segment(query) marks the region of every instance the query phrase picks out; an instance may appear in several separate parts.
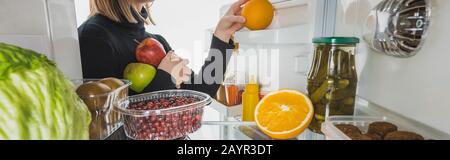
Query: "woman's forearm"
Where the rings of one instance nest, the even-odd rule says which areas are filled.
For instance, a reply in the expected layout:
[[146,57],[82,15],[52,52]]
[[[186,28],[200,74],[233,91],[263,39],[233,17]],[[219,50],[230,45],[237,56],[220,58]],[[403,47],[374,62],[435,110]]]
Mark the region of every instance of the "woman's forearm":
[[226,43],[218,38],[213,36],[211,44],[211,49],[208,56],[203,65],[201,69],[199,74],[192,75],[190,81],[182,84],[180,88],[185,89],[194,90],[206,93],[213,97],[214,97],[223,81],[227,66],[231,56],[232,50],[234,49],[234,45],[232,41]]

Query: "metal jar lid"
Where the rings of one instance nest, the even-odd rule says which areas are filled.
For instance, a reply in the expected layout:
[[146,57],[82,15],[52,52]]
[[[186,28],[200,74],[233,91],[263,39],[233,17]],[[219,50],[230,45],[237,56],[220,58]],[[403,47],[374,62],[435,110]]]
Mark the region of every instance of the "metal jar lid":
[[359,38],[353,37],[318,37],[313,39],[313,43],[320,44],[356,44],[360,42]]

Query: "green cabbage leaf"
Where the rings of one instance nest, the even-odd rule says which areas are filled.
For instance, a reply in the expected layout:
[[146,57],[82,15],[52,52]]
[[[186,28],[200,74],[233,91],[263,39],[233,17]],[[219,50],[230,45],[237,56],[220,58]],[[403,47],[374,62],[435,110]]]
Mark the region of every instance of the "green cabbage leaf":
[[0,43],[0,140],[83,140],[89,138],[89,125],[91,121],[91,117],[87,107],[75,92],[75,87],[70,80],[68,80],[56,66],[54,62],[50,61],[45,55],[34,52],[34,51],[7,44]]

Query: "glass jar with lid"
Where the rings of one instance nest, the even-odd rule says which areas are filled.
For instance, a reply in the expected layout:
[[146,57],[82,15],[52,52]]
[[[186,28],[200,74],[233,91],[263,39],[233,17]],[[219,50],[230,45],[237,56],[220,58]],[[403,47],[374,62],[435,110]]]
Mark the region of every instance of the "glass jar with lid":
[[356,47],[359,42],[359,39],[354,37],[323,37],[319,38],[315,38],[313,41],[315,48],[312,65],[308,77],[308,87],[307,85],[308,94],[314,106],[315,114],[309,128],[314,132],[320,133],[321,124],[325,121],[326,117],[333,115],[353,115],[354,113],[357,84],[357,75],[355,63],[355,57]]

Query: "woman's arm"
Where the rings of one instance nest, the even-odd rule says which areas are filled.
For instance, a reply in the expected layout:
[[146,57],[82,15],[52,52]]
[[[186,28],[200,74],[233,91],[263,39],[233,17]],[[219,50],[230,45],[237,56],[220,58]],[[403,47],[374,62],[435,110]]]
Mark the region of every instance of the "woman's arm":
[[[190,80],[182,84],[180,88],[185,89],[194,90],[206,93],[213,97],[216,95],[218,89],[223,81],[227,66],[231,56],[232,49],[234,49],[234,45],[232,41],[226,43],[215,36],[213,36],[211,45],[211,49],[208,56],[203,65],[201,69],[199,74],[192,75]],[[218,62],[217,60],[222,60],[222,62]]]
[[[200,74],[196,75],[191,75],[189,82],[182,83],[180,87],[184,89],[194,90],[206,93],[213,97],[214,97],[220,85],[223,81],[228,62],[231,56],[232,49],[234,49],[234,43],[231,39],[232,35],[243,27],[243,23],[245,23],[245,17],[239,16],[242,6],[249,0],[240,0],[233,4],[225,15],[220,21],[215,30],[211,45],[211,49],[209,55],[201,69]],[[176,68],[180,65],[185,66],[184,60],[177,62],[168,62],[167,67],[158,67],[163,68],[171,75],[175,75],[175,81],[178,85],[181,77],[183,82],[185,76],[184,68],[188,67],[181,67],[183,76],[176,76],[181,73]],[[163,37],[157,36],[156,38],[163,44],[166,51],[171,50],[170,47]]]
[[[230,43],[226,43],[215,36],[213,36],[211,43],[211,49],[208,57],[205,61],[199,73],[201,74],[191,75],[187,82],[180,85],[181,89],[195,90],[206,93],[212,96],[214,96],[223,80],[225,71],[230,58],[232,49],[234,49],[234,43],[231,41]],[[170,71],[168,72],[161,69],[158,70],[158,74],[153,81],[150,86],[146,88],[145,92],[167,89],[175,89],[176,85],[172,76],[169,72],[175,72],[177,71],[171,71],[176,65],[177,61],[167,67],[160,67]],[[163,44],[165,50],[171,50],[171,47],[163,37],[159,35],[153,35],[159,42]],[[165,66],[165,61],[160,64]]]
[[[186,84],[187,83],[182,84],[182,88],[195,90],[203,92],[208,94],[213,97],[216,95],[218,89],[222,83],[224,78],[224,75],[226,71],[227,65],[231,56],[232,49],[234,49],[234,43],[231,39],[232,35],[239,30],[242,29],[246,20],[245,18],[239,15],[241,11],[244,4],[248,2],[248,0],[240,0],[232,5],[228,11],[220,21],[217,26],[212,40],[211,49],[209,55],[202,68],[200,75],[192,76],[190,81]],[[221,59],[223,62],[215,62],[218,60],[215,58]],[[219,55],[215,54],[217,50]],[[224,66],[220,66],[221,63]]]

